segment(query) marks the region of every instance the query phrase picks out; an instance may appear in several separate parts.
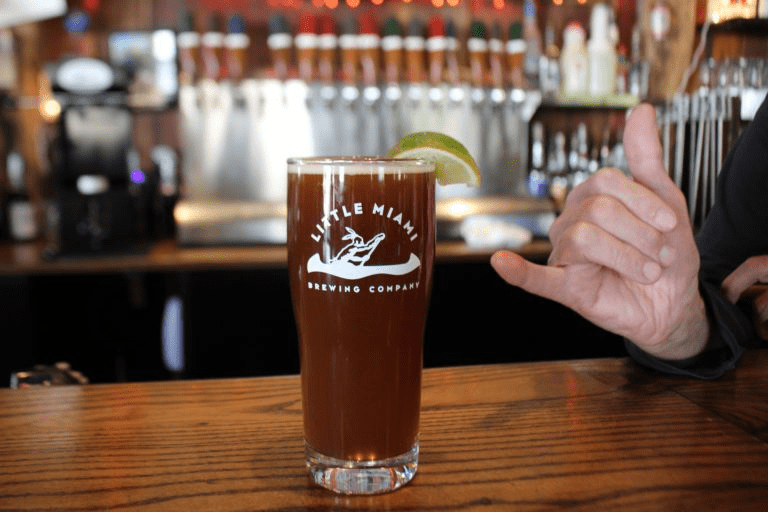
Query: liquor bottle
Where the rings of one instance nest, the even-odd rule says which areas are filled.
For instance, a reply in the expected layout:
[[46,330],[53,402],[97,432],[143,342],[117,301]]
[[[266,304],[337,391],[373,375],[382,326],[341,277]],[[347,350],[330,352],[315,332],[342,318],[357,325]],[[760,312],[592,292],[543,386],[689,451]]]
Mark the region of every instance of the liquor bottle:
[[439,85],[443,80],[445,64],[445,51],[446,47],[445,34],[445,28],[441,17],[437,16],[433,16],[430,20],[428,26],[426,43],[426,47],[428,58],[428,67],[429,83],[433,86]]
[[615,42],[611,34],[611,8],[605,4],[597,3],[592,9],[590,20],[590,38],[588,44],[589,68],[589,93],[594,96],[611,94],[615,92],[616,74],[616,64],[617,60]]
[[573,173],[577,172],[580,168],[579,149],[579,142],[578,131],[573,131],[571,134],[569,146],[568,157],[568,163],[569,173]]
[[284,80],[287,78],[291,55],[292,39],[288,22],[284,16],[277,14],[271,17],[269,21],[269,35],[267,39],[267,46],[269,47],[272,59],[272,63],[275,75],[280,80]]
[[548,25],[544,31],[545,50],[539,59],[539,87],[544,95],[551,95],[557,92],[560,87],[561,78],[560,73],[559,49],[556,44],[554,29]]
[[625,94],[628,92],[629,70],[629,66],[626,46],[622,44],[619,46],[617,58],[616,88],[616,92],[619,94]]
[[9,191],[7,202],[9,231],[12,239],[18,242],[30,241],[37,238],[38,230],[35,208],[27,192],[27,177],[24,159],[17,151],[13,150],[8,153],[6,161],[6,168]]
[[215,81],[222,80],[225,76],[225,71],[223,55],[224,37],[221,15],[217,13],[212,13],[209,17],[208,22],[208,26],[201,39],[201,51],[203,67],[203,76],[208,79]]
[[563,94],[570,95],[585,94],[588,90],[588,81],[589,63],[587,51],[585,44],[586,33],[582,25],[577,21],[572,21],[567,24],[564,30],[563,37],[563,49],[560,56],[561,72],[561,89]]
[[526,52],[524,62],[524,72],[529,82],[535,87],[539,87],[539,60],[542,54],[542,39],[538,24],[536,9],[536,4],[534,0],[525,0],[523,8],[523,36],[526,42]]
[[616,136],[616,141],[611,151],[611,165],[624,173],[625,175],[630,176],[630,172],[623,143],[623,130],[618,130]]
[[599,151],[599,167],[601,168],[608,167],[612,165],[611,157],[610,134],[610,128],[604,128],[602,140]]
[[227,22],[228,30],[223,42],[225,51],[226,74],[229,79],[236,82],[245,79],[247,63],[247,54],[250,43],[249,37],[246,33],[245,22],[241,14],[232,14]]
[[293,43],[296,50],[296,56],[299,78],[308,83],[315,79],[316,73],[315,71],[317,58],[318,40],[315,15],[305,13],[300,18],[298,32],[294,38]]
[[525,82],[523,65],[527,47],[526,41],[522,38],[522,26],[520,22],[515,21],[510,24],[506,45],[507,67],[509,75],[509,82],[513,88],[521,89],[525,88]]
[[318,74],[321,81],[327,85],[331,85],[335,81],[336,65],[336,55],[338,44],[338,40],[334,18],[329,14],[323,14],[319,20],[318,53]]
[[470,73],[472,85],[479,88],[484,86],[487,72],[488,62],[488,42],[486,38],[486,27],[481,21],[474,21],[470,27],[470,34],[467,43],[467,48],[469,55]]
[[401,79],[401,72],[403,64],[403,40],[400,24],[395,17],[390,17],[385,22],[383,28],[383,36],[381,41],[384,63],[384,79],[387,84],[397,84]]
[[535,197],[546,197],[549,193],[549,181],[545,166],[545,151],[544,130],[542,122],[536,121],[531,128],[531,167],[528,178],[528,189],[530,194]]
[[579,162],[577,171],[582,172],[587,172],[589,167],[589,160],[590,156],[589,151],[589,138],[586,123],[582,122],[577,125],[578,146]]
[[549,194],[555,204],[557,209],[561,210],[565,203],[566,197],[570,188],[569,172],[567,167],[566,140],[565,134],[561,131],[557,131],[552,138],[548,159],[547,168],[549,183]]
[[179,81],[180,85],[192,85],[200,78],[201,72],[200,37],[199,33],[195,30],[195,21],[193,13],[188,9],[180,17],[177,36],[178,55],[179,63]]

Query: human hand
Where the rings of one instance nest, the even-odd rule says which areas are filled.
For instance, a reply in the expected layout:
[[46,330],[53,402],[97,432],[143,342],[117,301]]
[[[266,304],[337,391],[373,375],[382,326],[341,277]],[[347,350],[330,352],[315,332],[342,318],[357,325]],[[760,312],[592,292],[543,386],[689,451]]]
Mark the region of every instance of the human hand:
[[661,148],[656,130],[655,111],[650,105],[641,105],[632,112],[625,129],[624,144],[633,180],[614,169],[603,169],[569,193],[563,211],[549,231],[553,249],[547,266],[536,265],[511,252],[499,250],[491,259],[492,267],[508,282],[530,292],[556,301],[572,309],[600,327],[625,337],[647,352],[664,359],[683,359],[698,354],[706,343],[708,328],[703,301],[698,291],[699,257],[690,225],[684,196],[669,178],[663,166]]
[[768,340],[768,254],[749,258],[724,279],[722,283],[722,289],[730,301],[735,304],[741,298],[751,301],[753,312],[753,321],[758,334],[763,340]]

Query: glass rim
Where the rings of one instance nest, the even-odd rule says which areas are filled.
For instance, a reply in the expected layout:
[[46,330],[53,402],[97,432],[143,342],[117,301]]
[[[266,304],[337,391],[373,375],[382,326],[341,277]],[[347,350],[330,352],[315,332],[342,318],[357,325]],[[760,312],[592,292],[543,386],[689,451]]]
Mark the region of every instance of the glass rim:
[[307,164],[320,165],[330,165],[371,164],[380,164],[384,165],[394,163],[421,166],[436,165],[435,160],[428,158],[411,158],[372,156],[311,156],[307,157],[289,157],[287,160],[287,165],[303,165]]

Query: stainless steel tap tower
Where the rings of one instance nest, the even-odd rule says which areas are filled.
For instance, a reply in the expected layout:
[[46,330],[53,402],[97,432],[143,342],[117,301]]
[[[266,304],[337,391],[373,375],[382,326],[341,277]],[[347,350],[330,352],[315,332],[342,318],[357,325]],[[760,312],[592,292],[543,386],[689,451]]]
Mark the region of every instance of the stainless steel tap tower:
[[179,97],[180,125],[183,155],[183,199],[177,206],[175,214],[179,242],[193,244],[234,243],[283,243],[285,238],[286,159],[291,156],[382,155],[407,132],[431,130],[449,134],[465,144],[477,161],[482,173],[482,185],[475,190],[459,185],[438,188],[438,214],[456,215],[453,203],[462,201],[468,214],[485,211],[547,209],[549,204],[528,197],[526,182],[528,163],[528,124],[541,101],[540,91],[461,85],[417,83],[380,85],[310,82],[297,79],[248,79],[232,83],[204,79],[193,85],[181,86]]

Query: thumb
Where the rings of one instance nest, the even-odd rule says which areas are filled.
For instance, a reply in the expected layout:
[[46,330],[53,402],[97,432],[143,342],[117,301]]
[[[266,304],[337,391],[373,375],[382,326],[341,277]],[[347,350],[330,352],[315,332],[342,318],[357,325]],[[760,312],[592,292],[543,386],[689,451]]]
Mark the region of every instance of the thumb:
[[657,130],[655,107],[648,104],[641,104],[633,110],[626,124],[624,135],[624,143],[627,160],[632,175],[635,180],[654,192],[667,202],[670,203],[677,189],[664,168],[662,150]]

